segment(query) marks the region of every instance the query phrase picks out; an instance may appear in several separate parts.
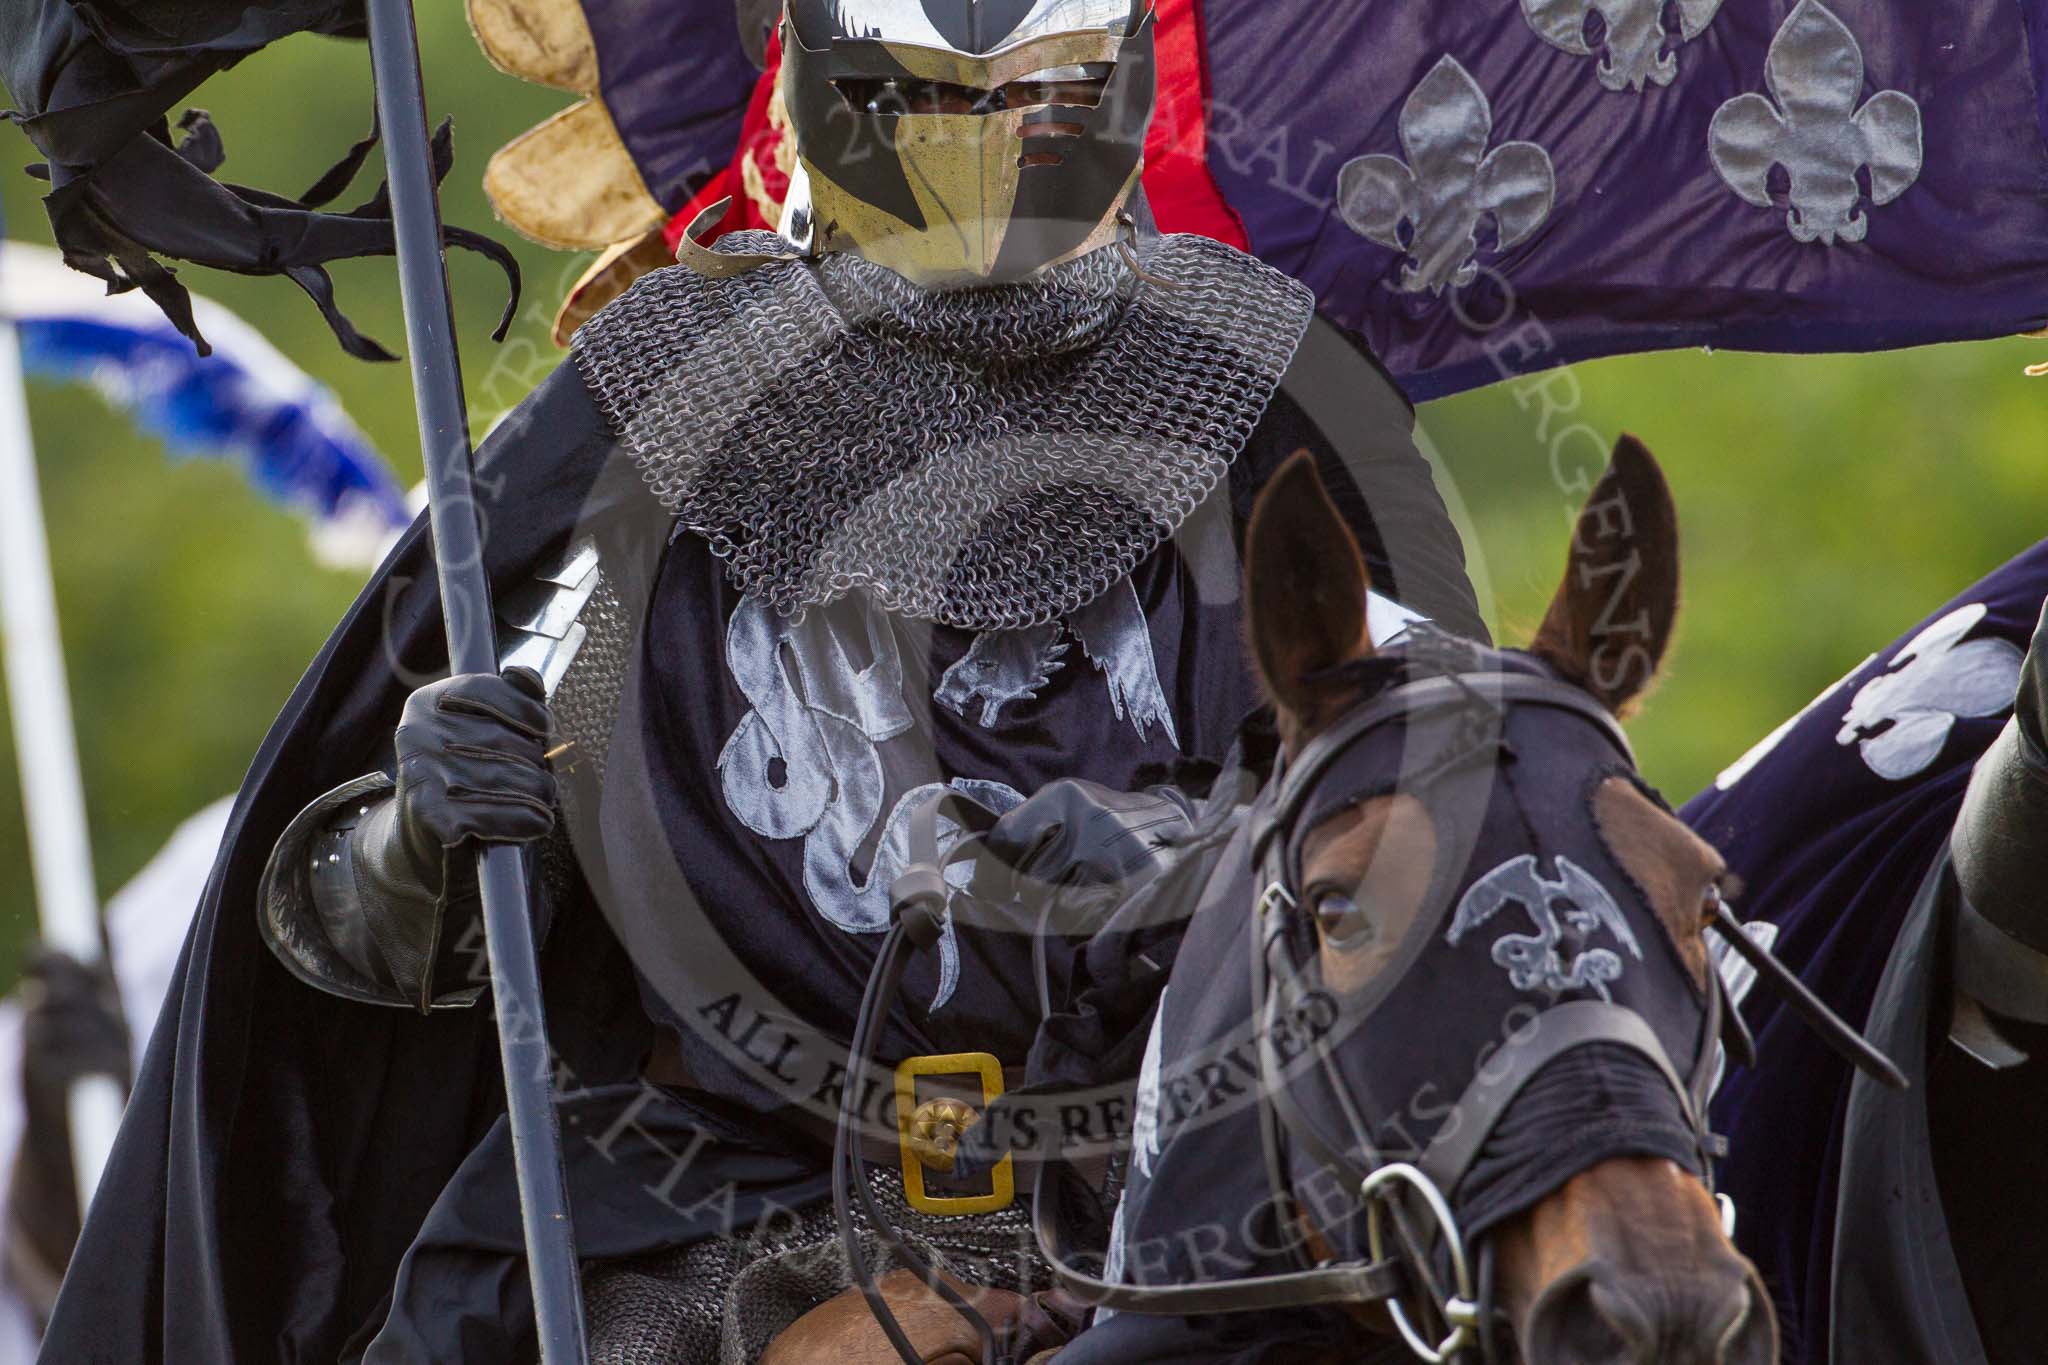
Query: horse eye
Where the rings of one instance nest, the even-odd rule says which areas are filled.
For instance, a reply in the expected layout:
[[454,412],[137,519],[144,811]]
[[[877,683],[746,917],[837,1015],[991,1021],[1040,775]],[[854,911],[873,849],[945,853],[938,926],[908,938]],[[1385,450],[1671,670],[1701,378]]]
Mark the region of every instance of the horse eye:
[[1376,927],[1366,914],[1349,896],[1337,891],[1318,892],[1314,899],[1315,913],[1325,941],[1336,947],[1354,947],[1372,941],[1376,936]]

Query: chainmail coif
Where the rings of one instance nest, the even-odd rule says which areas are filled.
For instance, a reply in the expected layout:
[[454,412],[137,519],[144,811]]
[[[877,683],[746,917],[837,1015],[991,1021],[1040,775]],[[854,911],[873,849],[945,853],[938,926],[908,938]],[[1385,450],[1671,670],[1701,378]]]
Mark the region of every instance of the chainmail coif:
[[[971,630],[1019,628],[1062,619],[1117,582],[1167,539],[1222,478],[1268,404],[1314,312],[1307,287],[1213,239],[1176,234],[1143,242],[1136,271],[1117,248],[1091,253],[1027,284],[931,292],[855,255],[775,261],[724,279],[677,267],[651,273],[576,333],[574,358],[610,424],[658,497],[723,559],[734,585],[790,616],[862,589],[889,611]],[[737,233],[719,243],[735,253],[774,246],[772,234]]]

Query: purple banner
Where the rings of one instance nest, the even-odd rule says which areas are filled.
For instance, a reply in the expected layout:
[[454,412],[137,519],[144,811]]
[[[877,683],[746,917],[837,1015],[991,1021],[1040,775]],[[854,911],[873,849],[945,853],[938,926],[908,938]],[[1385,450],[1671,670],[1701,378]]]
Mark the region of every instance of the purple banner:
[[1881,0],[1517,0],[1484,6],[1369,0],[1338,7],[1287,0],[1203,6],[1211,95],[1208,164],[1263,258],[1311,284],[1329,315],[1363,332],[1416,398],[1433,397],[1583,357],[1697,344],[1770,351],[1863,350],[2012,334],[2048,323],[2048,165],[2032,41],[2043,21],[2034,0],[1933,5]]
[[606,106],[650,193],[671,213],[680,208],[706,177],[726,166],[739,139],[743,118],[760,74],[740,42],[740,20],[729,0],[583,0],[582,8],[597,47],[602,93]]

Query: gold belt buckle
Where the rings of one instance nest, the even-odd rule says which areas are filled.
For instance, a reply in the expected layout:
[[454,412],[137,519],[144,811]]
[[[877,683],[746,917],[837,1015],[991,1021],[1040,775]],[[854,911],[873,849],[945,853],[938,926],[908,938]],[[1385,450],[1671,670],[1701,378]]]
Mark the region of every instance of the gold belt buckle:
[[[992,1190],[987,1194],[943,1195],[926,1192],[926,1169],[948,1172],[952,1166],[952,1151],[920,1129],[931,1124],[951,1128],[957,1145],[957,1135],[979,1120],[990,1104],[1005,1092],[1001,1060],[985,1052],[915,1056],[902,1062],[895,1070],[897,1122],[906,1201],[917,1212],[938,1216],[963,1216],[996,1212],[1010,1206],[1015,1199],[1014,1154],[1006,1154],[990,1171]],[[920,1105],[917,1094],[917,1079],[934,1076],[979,1076],[982,1110],[974,1111],[958,1100],[939,1100]]]

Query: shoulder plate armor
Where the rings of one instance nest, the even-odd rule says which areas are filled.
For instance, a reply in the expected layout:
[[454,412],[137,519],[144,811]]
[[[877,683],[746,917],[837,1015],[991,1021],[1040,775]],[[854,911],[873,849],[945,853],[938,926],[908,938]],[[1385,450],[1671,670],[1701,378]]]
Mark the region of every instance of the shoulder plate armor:
[[571,543],[558,559],[544,563],[531,579],[504,595],[497,605],[500,668],[525,665],[539,674],[560,735],[557,768],[563,779],[564,812],[574,815],[578,791],[591,791],[590,780],[601,778],[635,626],[614,579],[604,574],[597,540],[586,535]]
[[496,605],[499,620],[498,647],[500,670],[516,666],[530,667],[542,679],[546,696],[552,700],[588,637],[588,626],[580,619],[603,578],[595,538],[586,535],[573,542],[559,559],[544,566],[533,578],[502,597]]
[[529,666],[541,677],[558,736],[554,756],[562,819],[536,850],[536,869],[551,903],[560,907],[576,895],[575,883],[582,875],[573,842],[577,830],[588,830],[596,809],[636,624],[620,593],[616,575],[606,575],[596,539],[587,535],[574,540],[556,560],[543,563],[531,579],[503,595],[497,604],[500,667]]

